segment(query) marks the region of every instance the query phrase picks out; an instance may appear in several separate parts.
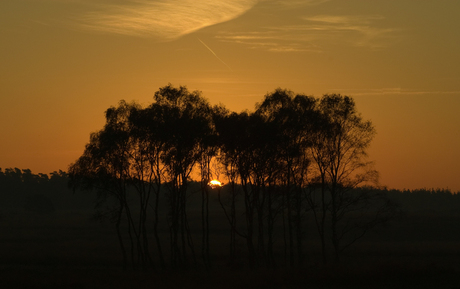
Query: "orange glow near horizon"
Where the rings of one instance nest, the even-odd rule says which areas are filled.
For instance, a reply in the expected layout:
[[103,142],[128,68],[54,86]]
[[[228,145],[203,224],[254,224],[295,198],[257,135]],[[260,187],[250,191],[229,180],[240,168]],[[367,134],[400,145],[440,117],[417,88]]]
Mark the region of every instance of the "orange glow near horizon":
[[222,187],[223,186],[221,182],[215,179],[214,179],[212,180],[207,184],[211,187],[214,188]]
[[121,100],[134,101],[144,106],[151,105],[156,90],[170,83],[174,86],[186,86],[189,91],[199,90],[212,105],[222,104],[232,112],[251,111],[264,95],[280,88],[318,98],[325,94],[338,93],[353,97],[364,120],[371,120],[378,132],[369,149],[369,161],[375,161],[375,169],[380,172],[380,185],[395,189],[446,188],[460,192],[460,80],[460,59],[458,51],[460,40],[460,1],[446,1],[436,5],[429,1],[376,1],[356,0],[352,6],[347,1],[297,0],[263,1],[259,0],[203,1],[182,0],[135,1],[99,0],[96,8],[90,1],[24,1],[0,1],[0,155],[0,168],[31,169],[34,174],[65,170],[81,156],[92,132],[102,129],[105,123],[104,112]]

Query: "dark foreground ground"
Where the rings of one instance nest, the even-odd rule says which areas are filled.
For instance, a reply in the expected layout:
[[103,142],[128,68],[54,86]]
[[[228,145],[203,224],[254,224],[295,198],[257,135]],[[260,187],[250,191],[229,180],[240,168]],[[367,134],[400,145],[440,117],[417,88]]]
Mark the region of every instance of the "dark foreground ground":
[[225,272],[221,271],[197,272],[192,270],[186,273],[164,273],[123,271],[113,268],[87,267],[22,266],[18,267],[4,266],[1,271],[0,288],[278,288],[432,288],[459,288],[459,272],[449,271],[439,268],[421,267],[403,268],[399,265],[389,264],[385,266],[362,268],[358,271],[340,268],[339,273],[330,273],[323,269],[314,269],[291,272],[287,272],[283,270],[269,270]]
[[89,220],[90,213],[78,212],[56,213],[52,215],[25,215],[13,212],[0,216],[0,288],[112,288],[316,288],[438,288],[455,289],[460,288],[460,216],[433,215],[427,214],[412,214],[375,234],[370,235],[359,243],[344,256],[339,265],[321,266],[316,251],[306,252],[306,268],[291,270],[285,268],[250,270],[243,266],[230,268],[219,257],[213,256],[216,264],[210,271],[199,268],[193,268],[185,272],[159,272],[151,269],[144,271],[122,270],[118,245],[111,225],[93,222]]

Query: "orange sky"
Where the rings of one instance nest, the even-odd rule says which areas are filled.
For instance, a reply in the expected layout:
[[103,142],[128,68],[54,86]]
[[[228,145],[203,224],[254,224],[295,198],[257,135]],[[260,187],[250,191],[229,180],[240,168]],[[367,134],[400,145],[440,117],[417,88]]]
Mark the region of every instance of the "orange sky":
[[460,17],[460,2],[456,0],[423,1],[403,0],[394,1],[342,0],[231,0],[227,1],[201,0],[2,0],[0,7],[0,167],[30,168],[35,173],[66,169],[82,152],[91,132],[103,127],[105,109],[123,99],[148,104],[159,87],[169,83],[199,90],[214,104],[221,102],[233,110],[251,109],[267,93],[279,87],[319,97],[326,93],[340,93],[354,97],[360,112],[374,123],[378,133],[369,154],[381,174],[381,183],[391,188],[449,188],[460,192]]

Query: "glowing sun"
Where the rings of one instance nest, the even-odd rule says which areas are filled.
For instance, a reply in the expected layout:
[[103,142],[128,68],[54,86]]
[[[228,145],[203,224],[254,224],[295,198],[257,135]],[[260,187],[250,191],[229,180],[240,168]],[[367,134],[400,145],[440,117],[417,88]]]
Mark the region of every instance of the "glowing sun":
[[213,179],[215,180],[212,180],[207,184],[213,188],[222,187],[222,183],[220,181]]

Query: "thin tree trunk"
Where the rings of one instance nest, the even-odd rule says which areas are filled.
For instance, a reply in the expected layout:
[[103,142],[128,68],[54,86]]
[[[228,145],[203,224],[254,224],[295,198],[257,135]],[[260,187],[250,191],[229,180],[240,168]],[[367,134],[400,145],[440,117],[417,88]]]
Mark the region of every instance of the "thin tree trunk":
[[121,201],[119,210],[117,214],[116,229],[118,239],[123,258],[123,269],[126,270],[127,268],[128,263],[128,259],[126,249],[124,245],[122,236],[120,228],[120,226],[122,218],[123,210],[123,205]]
[[154,225],[153,223],[154,231],[154,237],[156,242],[158,254],[160,261],[160,265],[163,270],[166,268],[164,257],[160,240],[158,232],[159,216],[158,212],[159,206],[159,204],[160,186],[158,186],[158,190],[155,194],[154,215]]

